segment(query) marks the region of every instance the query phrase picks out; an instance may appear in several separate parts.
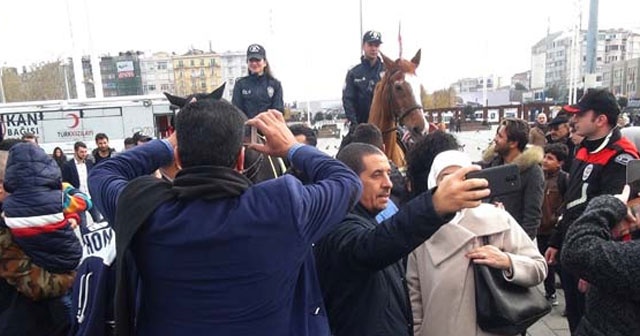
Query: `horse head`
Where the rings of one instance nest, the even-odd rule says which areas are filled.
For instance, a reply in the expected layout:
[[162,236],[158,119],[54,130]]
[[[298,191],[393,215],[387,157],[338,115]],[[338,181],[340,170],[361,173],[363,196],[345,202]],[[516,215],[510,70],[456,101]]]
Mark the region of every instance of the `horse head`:
[[203,100],[210,99],[219,100],[222,98],[226,84],[227,83],[223,83],[222,85],[210,93],[206,94],[207,93],[197,93],[189,95],[185,97],[181,97],[172,95],[166,92],[163,93],[171,104],[181,108],[188,104],[199,100]]
[[387,118],[391,118],[395,121],[394,126],[399,125],[404,126],[410,133],[412,138],[417,139],[421,137],[427,130],[425,129],[427,124],[424,116],[421,98],[422,90],[422,84],[415,71],[419,65],[421,56],[421,50],[418,50],[414,57],[409,61],[402,59],[392,60],[383,54],[381,54],[384,62],[384,74],[376,88],[376,93],[380,95],[382,106],[386,106],[386,111],[382,113],[387,114]]

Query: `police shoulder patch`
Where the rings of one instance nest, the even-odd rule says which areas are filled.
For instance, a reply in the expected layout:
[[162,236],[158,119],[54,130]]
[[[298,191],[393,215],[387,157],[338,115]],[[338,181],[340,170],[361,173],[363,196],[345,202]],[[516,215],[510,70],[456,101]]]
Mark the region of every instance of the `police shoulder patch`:
[[615,162],[622,165],[626,166],[628,162],[635,159],[631,154],[626,153],[622,153],[615,157]]

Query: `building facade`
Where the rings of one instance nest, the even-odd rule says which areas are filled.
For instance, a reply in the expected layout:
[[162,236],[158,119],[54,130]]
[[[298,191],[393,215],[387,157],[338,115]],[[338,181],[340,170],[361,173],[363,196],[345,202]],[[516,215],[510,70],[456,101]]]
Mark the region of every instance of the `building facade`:
[[511,77],[511,86],[512,88],[516,88],[517,86],[521,86],[525,88],[525,89],[529,89],[531,86],[531,71],[524,71],[526,72],[518,73],[516,74]]
[[[478,77],[474,78],[464,78],[459,80],[451,85],[455,89],[457,93],[478,92],[482,92],[484,85],[484,77]],[[486,77],[487,83],[487,90],[492,91],[499,87],[500,87],[500,78],[496,78],[492,75]]]
[[140,64],[140,59],[143,54],[142,52],[130,52],[122,52],[117,56],[102,56],[100,62],[100,67],[103,85],[104,97],[139,95],[143,94],[141,69]]
[[248,69],[245,52],[240,51],[236,52],[228,51],[220,54],[221,61],[222,79],[226,84],[226,86],[223,98],[224,98],[230,101],[232,99],[232,95],[235,83],[238,79],[248,74]]
[[627,97],[630,99],[640,99],[640,57],[633,59],[615,62],[608,65],[603,69],[603,86],[608,88],[613,94]]
[[[572,53],[573,31],[551,33],[532,47],[531,56],[532,71],[531,78],[531,90],[542,90],[554,88],[559,91],[561,96],[566,96],[570,82]],[[640,33],[625,29],[607,29],[598,31],[596,51],[596,74],[589,76],[585,76],[586,56],[586,31],[580,31],[577,49],[579,53],[577,58],[579,62],[576,75],[578,88],[608,86],[604,83],[612,78],[604,79],[604,70],[612,63],[640,57]]]
[[143,94],[161,94],[164,92],[175,93],[174,75],[172,57],[171,53],[163,52],[157,52],[147,57],[140,58],[141,75]]
[[195,93],[206,93],[211,92],[220,86],[223,83],[221,59],[220,55],[214,52],[206,52],[194,49],[183,55],[173,56],[172,58],[175,86],[175,95],[186,96]]

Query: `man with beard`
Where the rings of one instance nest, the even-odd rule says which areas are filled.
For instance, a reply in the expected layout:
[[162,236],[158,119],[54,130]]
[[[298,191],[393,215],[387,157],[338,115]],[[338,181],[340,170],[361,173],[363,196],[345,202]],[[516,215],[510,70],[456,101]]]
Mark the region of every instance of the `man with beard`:
[[492,198],[490,202],[501,202],[507,210],[522,227],[531,239],[535,238],[542,216],[541,209],[543,198],[544,181],[543,172],[540,166],[543,156],[543,149],[538,146],[526,147],[529,137],[529,126],[524,120],[512,118],[506,118],[501,123],[495,136],[493,145],[484,154],[484,162],[480,164],[485,168],[509,164],[516,164],[520,172],[521,188],[517,191],[501,196]]
[[92,151],[92,156],[96,165],[103,160],[111,158],[115,154],[116,150],[109,147],[109,140],[108,136],[104,133],[98,133],[95,137],[95,141],[97,148]]
[[[63,166],[61,171],[62,173],[62,178],[63,182],[70,183],[74,188],[78,189],[83,193],[91,198],[88,186],[88,175],[94,165],[90,160],[87,160],[88,153],[86,143],[79,141],[74,144],[74,153],[73,158],[66,162]],[[102,216],[94,206],[89,212],[94,222],[99,222],[103,221]]]

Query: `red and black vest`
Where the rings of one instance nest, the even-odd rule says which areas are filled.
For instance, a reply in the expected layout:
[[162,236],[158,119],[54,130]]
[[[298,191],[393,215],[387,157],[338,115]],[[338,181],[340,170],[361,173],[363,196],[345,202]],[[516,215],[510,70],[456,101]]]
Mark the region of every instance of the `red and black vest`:
[[[605,147],[595,153],[590,151],[585,147],[579,148],[573,163],[570,175],[570,180],[568,189],[565,195],[566,207],[565,217],[576,217],[574,218],[565,218],[574,221],[581,213],[590,200],[597,196],[602,194],[603,187],[609,183],[606,176],[602,176],[602,170],[610,165],[618,165],[621,169],[625,169],[626,162],[615,162],[619,160],[637,159],[639,156],[635,145],[626,138],[622,137],[619,130],[615,130]],[[575,212],[573,208],[581,209],[573,216],[570,214]],[[624,185],[620,185],[618,190],[622,191]],[[624,153],[629,154],[624,156],[619,155]]]

